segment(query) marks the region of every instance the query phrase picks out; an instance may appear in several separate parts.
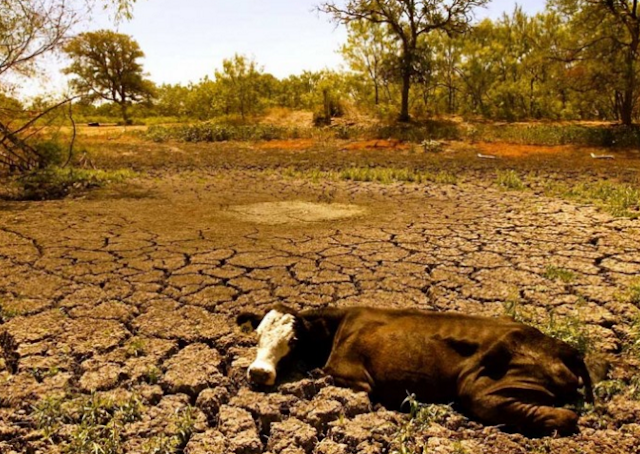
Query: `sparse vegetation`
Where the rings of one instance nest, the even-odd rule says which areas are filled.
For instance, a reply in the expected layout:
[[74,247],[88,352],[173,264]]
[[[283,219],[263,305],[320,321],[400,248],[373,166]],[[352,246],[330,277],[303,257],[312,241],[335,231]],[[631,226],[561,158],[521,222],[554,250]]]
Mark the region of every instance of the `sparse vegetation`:
[[299,170],[292,167],[288,167],[282,170],[283,175],[290,178],[294,178],[307,179],[315,183],[322,181],[340,180],[366,182],[374,182],[383,184],[402,183],[411,183],[422,184],[430,182],[440,184],[449,184],[453,185],[457,184],[457,177],[453,174],[447,171],[431,171],[402,168],[374,167],[351,167],[336,171],[324,171],[316,169],[303,170]]
[[128,356],[133,357],[137,357],[145,355],[145,347],[146,347],[144,339],[137,337],[131,340],[126,346],[126,351]]
[[61,198],[66,196],[73,192],[83,191],[92,188],[101,187],[110,183],[121,182],[136,175],[133,171],[126,170],[112,171],[81,169],[71,167],[67,168],[51,167],[46,169],[31,172],[22,176],[18,181],[22,189],[18,197],[24,200],[41,200]]
[[146,382],[152,385],[153,385],[158,383],[162,375],[162,371],[157,367],[153,365],[152,365],[147,368],[145,376]]
[[[88,396],[73,396],[67,395],[49,396],[39,401],[33,408],[33,415],[38,429],[42,430],[44,436],[47,440],[55,437],[63,440],[63,452],[70,454],[98,453],[103,454],[122,454],[122,434],[124,425],[140,418],[144,408],[140,399],[134,395],[121,402],[95,393]],[[66,427],[63,434],[62,427]]]
[[618,395],[622,395],[633,400],[640,400],[640,375],[635,375],[627,382],[620,380],[607,380],[597,383],[594,387],[594,393],[600,398],[607,401]]
[[[628,289],[626,293],[626,300],[631,303],[637,305],[635,306],[640,306],[640,280],[638,280],[631,284]],[[640,325],[640,319],[639,322]]]
[[405,400],[402,406],[409,409],[409,418],[399,429],[392,447],[392,453],[399,454],[407,454],[417,452],[423,452],[425,445],[425,440],[420,438],[425,429],[433,424],[445,424],[448,418],[455,413],[453,409],[450,405],[435,404],[423,404],[417,401],[416,397],[412,393]]
[[368,182],[376,182],[386,184],[397,182],[421,183],[434,182],[444,184],[456,184],[457,178],[452,174],[446,171],[442,171],[435,173],[410,169],[385,168],[373,167],[355,167],[342,170],[339,174],[339,178],[344,180]]
[[563,341],[573,346],[579,351],[583,353],[589,352],[592,346],[592,342],[586,330],[585,324],[575,317],[568,316],[558,317],[553,310],[549,311],[542,319],[536,316],[534,312],[522,306],[518,300],[509,300],[503,304],[505,313],[516,320],[534,327],[538,329],[542,332],[550,336]]
[[251,141],[293,139],[312,136],[314,132],[312,128],[302,129],[295,127],[282,127],[256,124],[248,125],[240,125],[220,124],[209,122],[198,123],[168,127],[156,125],[149,128],[146,133],[147,138],[160,143],[170,138],[187,142],[213,142],[236,141]]
[[523,182],[516,172],[512,170],[508,170],[506,171],[498,171],[496,181],[499,187],[508,190],[522,190],[526,188]]
[[178,440],[174,437],[170,437],[164,434],[152,437],[151,437],[145,441],[141,448],[142,452],[141,454],[175,454],[178,447]]
[[564,268],[548,265],[543,274],[544,277],[551,280],[558,280],[565,283],[570,283],[576,278],[575,273],[571,271]]
[[640,217],[640,188],[631,185],[619,183],[611,181],[600,181],[593,183],[580,183],[572,185],[555,183],[547,186],[547,194],[552,195],[588,203],[592,203],[602,208],[614,216],[636,219]]
[[638,315],[633,321],[630,327],[629,338],[625,346],[627,350],[640,357],[640,315]]

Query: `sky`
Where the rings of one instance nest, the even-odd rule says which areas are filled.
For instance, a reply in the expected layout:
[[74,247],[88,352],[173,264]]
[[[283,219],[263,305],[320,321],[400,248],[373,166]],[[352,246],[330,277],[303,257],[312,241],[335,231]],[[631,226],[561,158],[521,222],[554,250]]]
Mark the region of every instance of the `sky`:
[[[146,56],[143,62],[145,70],[155,83],[183,83],[196,82],[206,75],[212,76],[215,70],[221,68],[222,60],[238,53],[253,58],[265,71],[279,78],[307,70],[340,69],[343,63],[337,49],[346,41],[345,29],[330,22],[328,16],[314,10],[320,0],[136,0],[132,20],[115,25],[106,12],[96,11],[93,18],[80,27],[79,31],[109,28],[132,36],[139,44]],[[487,8],[477,9],[477,19],[487,17],[495,18],[514,9],[516,2],[507,0],[493,0]],[[39,84],[57,92],[65,84],[64,79],[58,72],[65,62],[50,63],[49,77]],[[526,12],[534,13],[543,9],[545,0],[520,0]],[[22,90],[25,95],[42,90],[34,83],[30,83]]]

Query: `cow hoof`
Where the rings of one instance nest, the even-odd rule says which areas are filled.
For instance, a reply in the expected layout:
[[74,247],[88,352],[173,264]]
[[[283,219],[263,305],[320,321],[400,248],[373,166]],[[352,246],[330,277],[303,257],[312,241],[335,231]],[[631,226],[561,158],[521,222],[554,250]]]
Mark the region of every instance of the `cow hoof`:
[[578,420],[578,416],[575,412],[565,409],[556,408],[548,410],[548,414],[545,419],[545,428],[547,433],[551,433],[556,432],[561,435],[568,435],[576,433],[578,430],[577,426]]

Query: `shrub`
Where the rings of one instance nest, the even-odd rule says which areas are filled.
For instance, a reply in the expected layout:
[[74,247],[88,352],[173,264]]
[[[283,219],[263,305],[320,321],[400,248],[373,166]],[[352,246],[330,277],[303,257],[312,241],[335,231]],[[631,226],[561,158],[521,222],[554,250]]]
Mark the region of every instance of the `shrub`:
[[45,169],[33,171],[22,176],[19,181],[22,192],[20,198],[24,200],[43,200],[63,198],[74,191],[80,191],[103,186],[108,183],[122,181],[133,176],[133,172],[127,170],[113,171],[90,170],[84,169],[50,167]]
[[146,137],[155,142],[163,142],[167,140],[171,137],[171,133],[169,129],[163,126],[158,125],[154,125],[149,127],[146,132]]
[[37,143],[34,147],[39,157],[38,168],[43,169],[53,166],[59,166],[63,164],[67,157],[69,150],[55,140],[49,140]]

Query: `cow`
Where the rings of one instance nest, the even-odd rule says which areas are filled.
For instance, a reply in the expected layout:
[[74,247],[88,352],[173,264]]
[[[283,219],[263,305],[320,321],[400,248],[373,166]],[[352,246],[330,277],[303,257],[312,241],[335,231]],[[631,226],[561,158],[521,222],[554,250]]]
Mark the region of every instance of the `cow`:
[[449,312],[361,307],[311,309],[298,312],[284,306],[276,306],[265,315],[244,313],[237,317],[238,324],[251,323],[259,336],[257,356],[246,372],[249,380],[253,385],[270,386],[275,384],[278,365],[283,358],[295,356],[311,367],[322,367],[324,373],[332,376],[336,385],[367,392],[372,400],[390,409],[399,409],[409,393],[422,403],[453,403],[466,415],[485,424],[497,425],[529,435],[568,434],[577,432],[578,414],[561,406],[583,400],[593,402],[592,381],[582,356],[573,346],[543,334],[539,330],[507,317],[491,318]]

